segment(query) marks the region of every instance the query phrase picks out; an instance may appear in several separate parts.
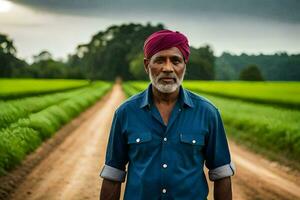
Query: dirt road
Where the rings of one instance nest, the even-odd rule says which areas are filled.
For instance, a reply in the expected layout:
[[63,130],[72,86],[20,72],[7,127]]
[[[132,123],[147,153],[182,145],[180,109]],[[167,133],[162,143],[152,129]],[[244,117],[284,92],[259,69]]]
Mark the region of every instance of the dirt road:
[[109,130],[114,110],[125,98],[120,86],[115,85],[109,99],[103,103],[98,111],[82,124],[78,125],[78,128],[69,136],[65,140],[62,144],[58,147],[32,171],[21,186],[17,189],[11,199],[22,200],[27,199],[34,200],[39,199],[43,200],[52,199],[72,200],[81,199],[98,199],[100,185],[99,182],[99,171],[104,161],[107,138],[107,134]]
[[236,196],[241,191],[243,191],[243,199],[253,199],[257,200],[274,199],[300,200],[300,176],[299,172],[293,171],[286,167],[282,166],[277,163],[269,161],[261,156],[248,151],[244,148],[232,142],[231,141],[230,145],[232,153],[233,159],[237,166],[237,176],[233,180],[234,185],[233,185]]
[[[75,129],[61,144],[52,151],[50,155],[36,166],[12,195],[12,199],[20,200],[24,200],[28,199],[33,200],[48,200],[57,199],[66,200],[99,199],[99,194],[101,182],[98,176],[101,167],[104,161],[106,144],[113,113],[116,108],[125,98],[120,86],[115,85],[109,97],[100,103],[97,111]],[[234,199],[242,200],[275,199],[288,199],[292,200],[300,199],[300,178],[299,173],[294,172],[292,173],[275,164],[268,161],[259,156],[249,152],[233,143],[229,143],[237,169],[237,173],[233,178],[233,183]],[[212,199],[211,194],[208,198]]]
[[[232,178],[233,186],[233,199],[240,200],[300,200],[300,176],[299,172],[293,171],[286,167],[282,166],[277,163],[269,161],[261,156],[248,151],[247,149],[238,145],[233,142],[230,142],[230,146],[232,157],[237,169],[236,175]],[[210,193],[209,200],[212,200],[212,193]],[[210,183],[210,191],[212,191],[212,183]]]

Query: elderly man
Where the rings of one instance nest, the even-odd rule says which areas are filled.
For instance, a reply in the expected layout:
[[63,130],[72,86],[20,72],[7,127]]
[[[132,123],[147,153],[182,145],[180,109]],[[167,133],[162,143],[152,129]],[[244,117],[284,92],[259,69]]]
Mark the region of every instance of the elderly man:
[[208,194],[208,186],[203,170],[204,162],[209,171],[209,177],[214,183],[214,198],[223,200],[232,199],[231,181],[230,176],[234,175],[234,168],[231,162],[230,154],[224,129],[220,114],[217,108],[208,100],[185,89],[181,85],[185,72],[190,52],[187,38],[181,33],[168,30],[164,30],[153,33],[144,43],[144,67],[149,76],[151,83],[146,90],[130,98],[117,109],[114,116],[107,148],[105,164],[100,174],[103,179],[100,200],[115,200],[120,198],[121,183],[125,181],[127,163],[128,163],[126,188],[124,196],[124,200],[157,200],[161,199],[176,200],[199,200],[206,199]]

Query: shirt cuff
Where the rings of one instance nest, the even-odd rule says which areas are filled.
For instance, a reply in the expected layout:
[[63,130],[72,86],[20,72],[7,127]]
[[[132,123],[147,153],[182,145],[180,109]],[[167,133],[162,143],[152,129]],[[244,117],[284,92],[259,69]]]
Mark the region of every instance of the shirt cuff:
[[125,181],[126,173],[125,171],[112,167],[108,165],[104,165],[100,174],[100,177],[114,181],[124,182]]
[[216,168],[211,170],[209,170],[209,178],[212,182],[213,181],[227,177],[232,176],[234,175],[236,170],[235,167],[234,163],[232,162],[229,164],[227,164]]

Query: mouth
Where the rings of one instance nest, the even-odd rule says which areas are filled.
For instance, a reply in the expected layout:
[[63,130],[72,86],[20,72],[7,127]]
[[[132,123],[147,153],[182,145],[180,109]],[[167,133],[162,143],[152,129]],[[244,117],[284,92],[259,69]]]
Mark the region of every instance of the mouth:
[[166,83],[172,83],[176,82],[176,79],[175,78],[167,77],[163,77],[158,80],[165,82]]

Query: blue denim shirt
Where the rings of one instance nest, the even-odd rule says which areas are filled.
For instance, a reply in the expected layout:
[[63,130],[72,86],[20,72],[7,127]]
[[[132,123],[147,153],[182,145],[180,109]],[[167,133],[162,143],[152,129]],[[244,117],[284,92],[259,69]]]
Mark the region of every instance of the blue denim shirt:
[[209,170],[209,178],[213,181],[222,178],[230,176],[234,174],[234,168],[231,162],[230,154],[222,121],[218,109],[206,99],[187,90],[180,87],[179,97],[172,111],[167,125],[165,125],[158,110],[153,102],[152,95],[152,84],[146,90],[132,97],[122,104],[116,111],[113,120],[107,148],[105,164],[100,174],[101,177],[112,180],[125,182],[126,170],[126,166],[128,163],[126,187],[124,197],[125,200],[156,200],[160,199],[177,200],[196,200],[206,199],[208,194],[208,185],[203,171],[204,163]]

